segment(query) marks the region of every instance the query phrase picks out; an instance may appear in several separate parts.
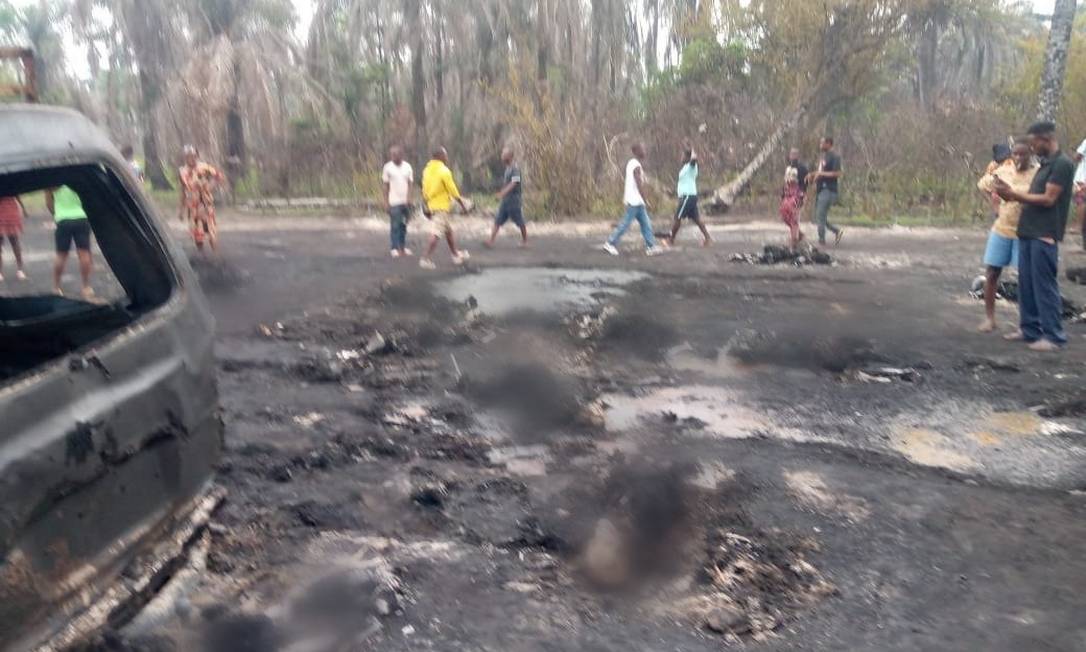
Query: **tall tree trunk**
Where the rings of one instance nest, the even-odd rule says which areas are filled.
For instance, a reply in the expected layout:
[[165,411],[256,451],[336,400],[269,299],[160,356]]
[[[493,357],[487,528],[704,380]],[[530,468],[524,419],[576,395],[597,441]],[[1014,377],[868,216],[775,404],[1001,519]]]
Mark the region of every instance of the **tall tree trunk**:
[[537,7],[538,14],[537,19],[537,46],[536,77],[539,82],[546,82],[549,65],[551,40],[550,29],[551,19],[550,0],[538,0]]
[[384,24],[381,19],[381,13],[379,10],[376,15],[376,29],[378,58],[382,71],[382,78],[380,86],[380,126],[381,150],[382,156],[387,152],[390,146],[388,139],[387,126],[391,111],[391,84],[392,72],[387,52]]
[[1038,114],[1039,120],[1055,121],[1061,100],[1067,60],[1070,47],[1077,0],[1056,0],[1054,8],[1042,75]]
[[429,145],[428,140],[427,118],[425,96],[425,86],[424,51],[425,43],[421,18],[422,0],[406,0],[406,15],[412,28],[408,31],[412,34],[412,71],[411,108],[415,123],[417,160],[426,160]]
[[155,116],[155,108],[160,92],[157,80],[148,72],[141,70],[139,74],[141,97],[140,113],[142,120],[144,159],[145,157],[145,176],[155,190],[168,190],[172,187],[167,177],[160,157],[157,136],[157,120]]
[[940,29],[938,22],[935,18],[931,18],[925,25],[916,48],[916,57],[917,61],[916,76],[917,99],[929,112],[934,110],[936,104],[935,97],[938,86],[937,80],[938,70],[937,58]]
[[445,17],[442,5],[436,0],[434,0],[433,6],[435,37],[435,85],[436,97],[439,104],[443,101],[444,95],[445,60],[446,44],[444,23]]
[[601,78],[603,41],[604,36],[603,32],[605,23],[603,15],[605,0],[591,0],[591,31],[592,45],[590,67],[590,82],[592,87],[598,87]]
[[651,4],[652,17],[651,19],[645,46],[645,65],[646,71],[650,79],[655,76],[659,69],[657,54],[658,50],[658,46],[660,15],[660,0],[653,0]]
[[726,211],[734,204],[736,198],[777,150],[785,136],[792,131],[808,110],[807,104],[803,104],[798,107],[787,119],[779,124],[777,128],[763,144],[755,156],[734,180],[717,189],[713,194],[712,203],[713,208],[721,212]]

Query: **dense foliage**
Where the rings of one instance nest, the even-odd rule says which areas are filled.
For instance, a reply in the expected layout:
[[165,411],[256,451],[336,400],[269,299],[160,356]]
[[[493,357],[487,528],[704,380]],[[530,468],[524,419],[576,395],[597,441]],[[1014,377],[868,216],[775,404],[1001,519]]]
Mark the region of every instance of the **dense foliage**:
[[[1020,130],[1034,115],[1047,34],[1046,23],[1017,3],[1000,0],[829,0],[817,3],[786,0],[314,0],[311,21],[303,31],[292,0],[43,0],[16,6],[0,0],[0,41],[32,45],[39,53],[45,99],[76,106],[105,126],[119,142],[134,142],[145,157],[150,178],[160,187],[168,184],[181,144],[192,142],[228,171],[240,194],[365,195],[377,193],[376,171],[389,144],[403,142],[420,165],[435,145],[445,144],[466,187],[480,192],[496,185],[501,145],[512,142],[521,150],[533,211],[557,216],[613,210],[619,170],[631,139],[643,139],[650,145],[649,169],[661,193],[670,190],[682,140],[692,138],[702,155],[706,189],[736,177],[784,124],[777,146],[760,172],[754,165],[745,204],[751,210],[767,210],[780,175],[784,147],[797,145],[812,159],[819,134],[835,134],[846,163],[845,204],[855,216],[882,221],[917,215],[968,220],[982,213],[972,185],[993,144]],[[1060,120],[1067,142],[1086,136],[1086,48],[1075,29]]]

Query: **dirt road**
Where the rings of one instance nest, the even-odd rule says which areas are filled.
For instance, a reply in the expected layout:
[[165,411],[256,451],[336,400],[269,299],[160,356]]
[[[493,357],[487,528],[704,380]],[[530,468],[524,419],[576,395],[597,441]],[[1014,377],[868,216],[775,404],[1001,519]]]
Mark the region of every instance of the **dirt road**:
[[[486,224],[474,224],[469,268],[457,271],[442,252],[437,273],[389,257],[378,221],[223,219],[226,267],[198,265],[220,324],[221,387],[229,450],[220,479],[230,495],[194,559],[135,620],[103,639],[97,649],[328,650],[716,650],[729,643],[760,650],[1086,650],[1086,494],[1085,326],[1070,326],[1073,344],[1059,355],[1037,355],[997,337],[972,334],[982,310],[965,292],[979,268],[983,232],[851,229],[832,267],[755,266],[729,260],[785,236],[775,224],[716,227],[717,245],[703,250],[690,239],[664,257],[647,259],[633,245],[617,260],[591,248],[604,234],[598,226],[551,228],[523,252],[508,238],[492,253],[476,247]],[[1065,294],[1086,304],[1086,288],[1065,286]],[[1067,262],[1086,264],[1068,245]]]

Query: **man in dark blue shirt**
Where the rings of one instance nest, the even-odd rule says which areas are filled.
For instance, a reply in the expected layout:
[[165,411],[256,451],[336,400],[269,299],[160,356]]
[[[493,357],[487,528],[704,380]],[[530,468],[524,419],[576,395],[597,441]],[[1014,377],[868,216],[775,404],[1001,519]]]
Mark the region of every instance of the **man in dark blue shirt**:
[[1058,285],[1058,247],[1064,236],[1073,190],[1075,166],[1061,150],[1055,135],[1056,127],[1052,122],[1038,122],[1028,129],[1031,150],[1042,161],[1028,192],[1017,192],[997,176],[994,185],[996,193],[1003,199],[1024,204],[1017,231],[1019,242],[1019,284],[1020,332],[1010,334],[1007,338],[1028,341],[1032,350],[1043,352],[1059,350],[1068,341],[1061,324],[1062,302]]
[[501,159],[505,167],[502,187],[497,195],[500,203],[489,240],[483,243],[486,248],[492,248],[502,226],[510,220],[519,228],[522,238],[521,247],[527,247],[528,237],[522,210],[522,202],[523,194],[521,172],[515,161],[514,150],[510,147],[505,147],[502,152]]
[[818,229],[819,244],[825,244],[827,230],[835,234],[835,245],[840,244],[844,231],[829,222],[829,214],[831,207],[838,203],[839,181],[842,174],[842,166],[840,157],[833,151],[834,145],[834,139],[828,136],[821,139],[820,148],[822,152],[817,171],[810,174],[807,182],[816,184],[816,196],[815,217]]

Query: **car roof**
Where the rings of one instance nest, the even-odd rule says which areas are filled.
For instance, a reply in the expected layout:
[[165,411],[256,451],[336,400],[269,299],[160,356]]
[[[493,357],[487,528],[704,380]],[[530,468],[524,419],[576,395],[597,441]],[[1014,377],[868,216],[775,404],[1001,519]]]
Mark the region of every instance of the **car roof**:
[[0,104],[0,173],[71,163],[84,163],[88,160],[106,158],[115,159],[117,155],[115,148],[103,132],[84,116],[73,110],[60,107],[22,104]]

